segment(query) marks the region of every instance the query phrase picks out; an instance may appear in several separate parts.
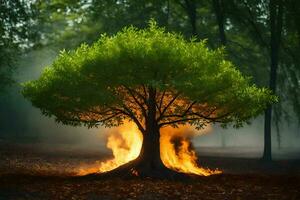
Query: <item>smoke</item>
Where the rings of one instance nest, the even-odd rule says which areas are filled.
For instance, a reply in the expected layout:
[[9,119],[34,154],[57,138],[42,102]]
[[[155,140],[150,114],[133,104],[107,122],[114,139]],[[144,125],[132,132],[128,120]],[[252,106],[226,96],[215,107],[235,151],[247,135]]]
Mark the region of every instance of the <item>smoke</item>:
[[[253,120],[250,125],[245,125],[244,127],[236,129],[231,127],[224,129],[217,125],[213,125],[210,133],[202,135],[198,137],[194,137],[193,140],[195,147],[201,155],[217,156],[240,157],[250,157],[257,158],[262,156],[264,144],[264,116],[260,116]],[[292,123],[282,122],[280,129],[280,138],[281,136],[280,148],[278,143],[276,129],[274,125],[272,128],[272,149],[273,157],[278,159],[285,158],[300,158],[300,138],[299,125],[296,123]]]

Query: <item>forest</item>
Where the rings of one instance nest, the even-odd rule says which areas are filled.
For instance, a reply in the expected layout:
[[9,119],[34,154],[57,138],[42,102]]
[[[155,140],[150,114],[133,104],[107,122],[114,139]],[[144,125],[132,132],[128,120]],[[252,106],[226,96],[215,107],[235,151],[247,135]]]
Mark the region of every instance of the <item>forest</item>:
[[[0,199],[203,199],[299,199],[300,193],[300,56],[300,1],[293,0],[107,0],[0,0],[0,178]],[[48,185],[47,191],[41,188]]]

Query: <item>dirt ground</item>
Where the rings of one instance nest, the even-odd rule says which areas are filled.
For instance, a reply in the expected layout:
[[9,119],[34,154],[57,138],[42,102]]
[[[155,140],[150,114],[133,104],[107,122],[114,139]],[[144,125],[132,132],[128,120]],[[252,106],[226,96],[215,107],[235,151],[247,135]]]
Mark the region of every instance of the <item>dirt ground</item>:
[[80,166],[84,165],[93,164],[96,160],[109,158],[109,154],[99,154],[99,152],[84,152],[78,153],[71,149],[53,149],[49,151],[40,150],[31,145],[1,145],[0,150],[0,200],[21,200],[25,199],[32,200],[39,199],[44,200],[51,199],[76,199],[103,200],[126,199],[147,199],[151,200],[160,199],[249,199],[285,199],[290,200],[295,199],[300,199],[300,160],[279,160],[269,164],[264,163],[257,159],[226,158],[210,157],[201,157],[200,162],[202,166],[212,168],[218,168],[222,170],[224,174],[207,177],[201,177],[191,180],[182,180],[178,181],[165,180],[143,179],[136,178],[128,180],[114,179],[91,179],[74,177]]

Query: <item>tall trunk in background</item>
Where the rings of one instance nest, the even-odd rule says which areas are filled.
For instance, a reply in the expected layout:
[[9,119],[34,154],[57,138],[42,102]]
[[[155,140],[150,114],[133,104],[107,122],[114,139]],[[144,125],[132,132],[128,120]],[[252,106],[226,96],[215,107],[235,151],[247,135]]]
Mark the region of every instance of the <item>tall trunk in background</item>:
[[187,11],[191,25],[192,29],[192,35],[194,36],[198,36],[197,28],[196,25],[197,13],[196,8],[196,4],[195,0],[185,0],[186,6]]
[[168,31],[169,29],[169,25],[170,11],[170,0],[167,0],[167,6],[166,21],[166,27]]
[[[212,3],[213,7],[217,22],[218,25],[219,35],[220,44],[225,47],[227,42],[226,37],[224,24],[225,22],[224,14],[223,5],[222,7],[223,0],[212,0]],[[223,132],[220,133],[221,139],[221,145],[222,147],[226,147],[226,140],[225,133]]]
[[186,0],[180,1],[182,0],[176,0],[175,2],[179,4],[185,11],[187,14],[191,27],[191,32],[193,36],[198,36],[197,25],[196,26],[197,18],[197,6],[196,4],[197,0]]
[[[270,31],[271,35],[270,44],[270,56],[271,60],[270,69],[270,76],[269,87],[273,92],[274,94],[276,91],[276,87],[277,71],[279,60],[279,54],[281,37],[282,27],[282,21],[283,5],[282,0],[270,0],[269,6],[270,20]],[[265,113],[264,136],[264,147],[263,160],[267,161],[271,161],[272,159],[272,155],[271,151],[272,147],[271,138],[271,128],[272,110],[272,106],[270,106],[266,109]]]
[[224,14],[223,5],[222,7],[223,1],[224,0],[212,0],[212,2],[213,6],[217,21],[218,24],[219,34],[220,43],[224,46],[225,46],[227,42],[226,37],[224,25],[225,21]]

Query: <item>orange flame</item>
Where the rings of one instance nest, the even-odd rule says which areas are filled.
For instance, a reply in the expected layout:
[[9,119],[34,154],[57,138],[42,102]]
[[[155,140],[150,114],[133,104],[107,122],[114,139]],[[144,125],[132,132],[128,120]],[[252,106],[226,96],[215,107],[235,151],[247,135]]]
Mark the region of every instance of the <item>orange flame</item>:
[[121,126],[112,129],[107,141],[106,147],[112,150],[113,158],[109,160],[102,162],[98,162],[91,166],[81,166],[78,175],[84,175],[92,173],[100,173],[110,171],[128,162],[137,158],[140,152],[142,144],[142,135],[135,124],[126,122]]
[[[165,166],[180,172],[202,175],[207,176],[214,174],[221,173],[221,171],[215,170],[205,169],[198,166],[196,152],[191,148],[191,144],[189,138],[195,135],[196,131],[189,126],[182,126],[176,129],[168,127],[161,130],[160,144],[161,152],[161,158]],[[92,173],[100,173],[109,171],[115,169],[117,167],[137,158],[140,152],[142,144],[142,135],[135,124],[128,122],[121,126],[113,129],[112,134],[108,138],[107,147],[112,150],[113,158],[103,162],[97,162],[94,166],[80,167],[78,175],[84,175]],[[178,140],[177,146],[173,143],[174,138]],[[209,132],[210,127],[205,129],[202,133]]]
[[[197,156],[195,151],[192,146],[190,139],[196,135],[196,130],[190,126],[180,126],[179,128],[175,128],[167,127],[162,129],[161,132],[160,145],[161,151],[160,149],[161,158],[165,166],[167,167],[181,172],[207,176],[214,174],[218,174],[222,172],[218,170],[212,170],[203,168],[198,166],[197,160]],[[206,128],[197,132],[203,134],[210,132],[212,126],[207,126]]]

